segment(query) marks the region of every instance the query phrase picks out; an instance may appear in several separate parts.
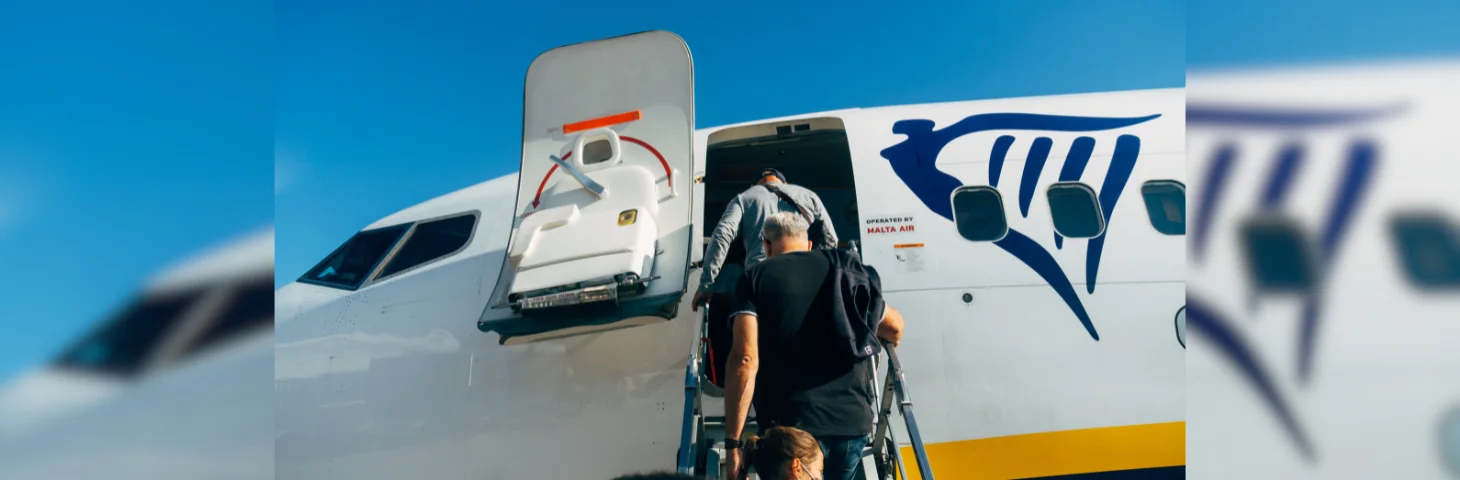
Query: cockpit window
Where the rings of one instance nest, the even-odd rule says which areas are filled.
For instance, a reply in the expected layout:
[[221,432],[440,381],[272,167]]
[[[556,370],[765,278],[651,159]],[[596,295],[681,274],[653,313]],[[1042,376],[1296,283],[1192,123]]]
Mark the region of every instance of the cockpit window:
[[377,281],[455,253],[464,248],[470,240],[477,220],[477,214],[468,214],[420,223],[378,276]]
[[183,293],[160,296],[143,297],[63,352],[55,363],[58,367],[123,376],[133,376],[144,368],[151,355],[170,332],[198,301],[206,290],[195,290]]
[[258,281],[235,287],[225,307],[201,334],[184,351],[184,356],[190,356],[249,334],[272,326],[274,315],[274,290],[271,276]]
[[322,262],[298,280],[302,282],[350,290],[358,289],[376,268],[410,226],[410,223],[359,232]]

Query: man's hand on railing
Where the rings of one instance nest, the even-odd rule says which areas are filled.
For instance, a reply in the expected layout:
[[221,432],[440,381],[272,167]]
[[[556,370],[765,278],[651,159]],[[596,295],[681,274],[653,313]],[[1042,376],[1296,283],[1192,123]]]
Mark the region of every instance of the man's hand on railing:
[[886,310],[882,322],[878,324],[877,331],[877,335],[879,338],[895,347],[899,344],[903,334],[904,324],[904,320],[901,314],[890,305],[885,305]]
[[697,291],[693,294],[692,301],[692,311],[697,311],[701,308],[699,307],[708,305],[709,296],[702,291]]
[[[913,404],[908,395],[901,364],[896,351],[892,342],[884,342],[884,352],[888,356],[887,382],[882,399],[882,411],[886,414],[890,414],[893,397],[897,399],[897,407],[905,423],[917,462],[918,470],[922,478],[932,480],[933,476],[924,445],[922,441],[912,409]],[[878,436],[883,432],[879,426]]]
[[743,461],[744,457],[740,448],[727,449],[726,466],[725,474],[727,474],[726,478],[733,480],[739,480],[746,477],[744,471],[747,466]]

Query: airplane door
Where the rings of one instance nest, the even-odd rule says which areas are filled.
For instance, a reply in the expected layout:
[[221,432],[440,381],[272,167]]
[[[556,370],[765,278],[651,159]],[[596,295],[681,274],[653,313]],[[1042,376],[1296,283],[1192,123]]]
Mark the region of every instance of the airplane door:
[[525,84],[521,167],[517,192],[514,226],[490,305],[479,320],[479,330],[499,333],[505,345],[663,322],[675,318],[688,283],[693,217],[693,66],[687,45],[677,35],[664,31],[652,31],[555,48],[540,55],[529,66]]

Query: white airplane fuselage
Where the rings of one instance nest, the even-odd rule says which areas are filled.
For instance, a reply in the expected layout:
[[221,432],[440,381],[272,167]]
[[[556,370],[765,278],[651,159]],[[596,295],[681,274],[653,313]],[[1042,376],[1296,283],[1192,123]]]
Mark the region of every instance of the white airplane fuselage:
[[[712,172],[694,186],[694,246],[721,212],[706,210],[706,185],[715,182],[717,157],[751,170],[763,166],[731,153],[708,155],[717,132],[807,124],[813,132],[844,130],[849,163],[833,173],[853,179],[854,188],[819,191],[844,241],[854,231],[866,262],[880,270],[887,300],[907,318],[907,333],[900,350],[935,473],[941,478],[1008,478],[1138,469],[1179,469],[1184,463],[1184,347],[1175,322],[1184,304],[1185,239],[1155,229],[1141,191],[1147,182],[1184,182],[1184,94],[1180,88],[842,110],[695,130],[692,172]],[[672,321],[511,345],[478,329],[477,320],[490,315],[494,286],[518,218],[519,185],[530,192],[541,180],[512,174],[454,192],[383,218],[362,232],[475,211],[477,219],[468,243],[455,253],[353,290],[296,281],[276,292],[276,459],[278,478],[602,478],[627,472],[674,468],[683,419],[685,367],[699,338],[701,317],[690,311],[686,293]],[[1110,213],[1084,212],[1102,224],[1101,239],[1057,238],[1046,190],[1062,179],[1086,185]],[[997,241],[973,241],[960,234],[949,202],[958,186],[984,186],[997,191],[1008,229]],[[1090,153],[1083,169],[1065,165],[1073,149]],[[816,184],[814,179],[789,173],[791,183]]]
[[1192,74],[1187,88],[1190,171],[1194,194],[1188,268],[1192,345],[1187,364],[1190,478],[1460,478],[1460,350],[1455,346],[1460,330],[1460,242],[1453,158],[1460,154],[1452,133],[1460,106],[1460,63],[1451,58],[1407,61],[1363,62]]
[[[907,316],[907,336],[899,348],[931,461],[939,478],[1018,478],[1141,469],[1151,478],[1181,478],[1186,472],[1186,417],[1193,416],[1191,478],[1443,478],[1460,475],[1460,391],[1457,382],[1456,248],[1402,243],[1392,221],[1412,212],[1453,232],[1456,198],[1445,161],[1457,152],[1442,130],[1454,121],[1456,66],[1444,62],[1192,76],[1190,89],[1119,92],[842,110],[695,130],[688,173],[711,172],[693,188],[694,246],[718,215],[724,193],[750,186],[715,177],[776,162],[771,139],[745,155],[725,145],[786,126],[791,133],[844,130],[847,164],[826,182],[792,171],[792,183],[817,185],[844,241],[854,233],[867,262],[881,271],[888,301]],[[682,427],[685,371],[702,319],[688,309],[688,293],[671,321],[509,345],[478,327],[479,320],[505,314],[491,304],[525,196],[543,179],[513,173],[386,216],[364,232],[474,211],[470,239],[458,251],[348,290],[297,281],[275,292],[276,336],[250,335],[193,357],[172,347],[141,376],[122,381],[47,366],[0,390],[0,478],[597,478],[674,467]],[[1250,248],[1238,234],[1247,220],[1276,214],[1295,220],[1317,249],[1324,230],[1347,223],[1332,253],[1314,253],[1324,273],[1313,333],[1302,334],[1308,298],[1264,293],[1248,271]],[[219,299],[272,264],[271,235],[163,276],[163,284],[203,286]],[[1099,195],[1103,228],[1098,262],[1090,239],[1056,239],[1048,191],[1066,172]],[[1183,233],[1160,233],[1141,191],[1146,182],[1189,181],[1212,200],[1197,200],[1191,249]],[[954,190],[997,190],[1009,230],[996,242],[965,238],[948,207]],[[1289,181],[1280,181],[1285,148],[1296,140],[1310,150]],[[1196,340],[1188,365],[1184,325],[1188,275]],[[1106,129],[1080,120],[988,115],[1013,113],[1120,119]],[[1076,170],[1070,153],[1081,136],[1094,140],[1086,167]],[[161,345],[184,347],[199,338],[185,329],[170,329]],[[1231,171],[1219,173],[1224,144],[1237,147]],[[1352,146],[1373,140],[1379,154],[1361,161]],[[1127,180],[1112,178],[1112,164],[1131,165]],[[260,388],[272,368],[274,391]]]
[[0,388],[0,478],[188,478],[255,479],[273,476],[271,377],[273,366],[272,313],[274,233],[272,226],[193,257],[161,272],[107,320],[98,324],[44,366],[36,367]]

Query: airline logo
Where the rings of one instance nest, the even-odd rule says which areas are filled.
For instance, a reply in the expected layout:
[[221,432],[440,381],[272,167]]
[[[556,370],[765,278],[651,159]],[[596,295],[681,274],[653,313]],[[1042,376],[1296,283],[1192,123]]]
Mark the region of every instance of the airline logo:
[[[900,120],[893,125],[892,133],[906,135],[906,139],[880,152],[900,179],[929,210],[949,221],[954,219],[950,198],[955,190],[963,186],[962,181],[936,168],[938,154],[951,142],[965,136],[989,131],[1037,132],[1098,132],[1115,130],[1156,120],[1159,114],[1136,117],[1098,117],[1013,113],[984,113],[970,116],[941,129],[934,129],[934,122],[926,119]],[[1045,246],[1011,226],[1003,238],[992,243],[1032,269],[1057,292],[1091,338],[1098,341],[1099,334],[1069,278]],[[1115,139],[1115,152],[1098,195],[1102,215],[1107,226],[1139,157],[1141,138],[1123,133]],[[1019,212],[1026,218],[1053,143],[1048,136],[1038,136],[1032,142],[1018,187]],[[1073,142],[1059,176],[1059,181],[1079,181],[1083,175],[1097,141],[1093,136],[1080,136]],[[1087,294],[1094,294],[1106,235],[1102,233],[1090,239],[1084,272]],[[1005,160],[1016,137],[1010,133],[996,138],[990,155],[989,172],[990,186],[998,188]],[[1065,240],[1056,233],[1054,237],[1055,249],[1062,248]]]
[[[1309,138],[1315,133],[1343,129],[1385,118],[1403,109],[1394,107],[1338,111],[1239,108],[1188,103],[1187,119],[1189,131],[1218,135],[1201,177],[1200,197],[1196,203],[1188,246],[1189,266],[1200,269],[1205,262],[1211,237],[1226,233],[1213,228],[1213,220],[1234,195],[1229,195],[1232,172],[1240,161],[1260,162],[1265,169],[1253,210],[1240,214],[1235,235],[1243,246],[1250,285],[1246,286],[1251,292],[1280,292],[1300,297],[1303,306],[1297,321],[1296,383],[1306,385],[1311,377],[1314,347],[1322,329],[1322,288],[1341,253],[1355,214],[1363,205],[1382,155],[1378,141],[1358,134],[1348,139],[1339,158],[1314,158]],[[1208,339],[1216,354],[1226,359],[1258,394],[1299,453],[1310,462],[1316,458],[1316,446],[1277,386],[1271,367],[1263,364],[1233,316],[1208,302],[1199,286],[1188,286],[1187,315],[1193,334]],[[1270,219],[1292,218],[1285,207],[1293,186],[1316,164],[1339,165],[1340,173],[1329,194],[1317,229],[1304,228],[1301,223]],[[1286,142],[1268,152],[1242,152],[1241,132],[1255,129],[1288,133]],[[1263,246],[1291,245],[1297,252],[1274,259],[1257,250]],[[1303,251],[1308,245],[1317,251]]]

